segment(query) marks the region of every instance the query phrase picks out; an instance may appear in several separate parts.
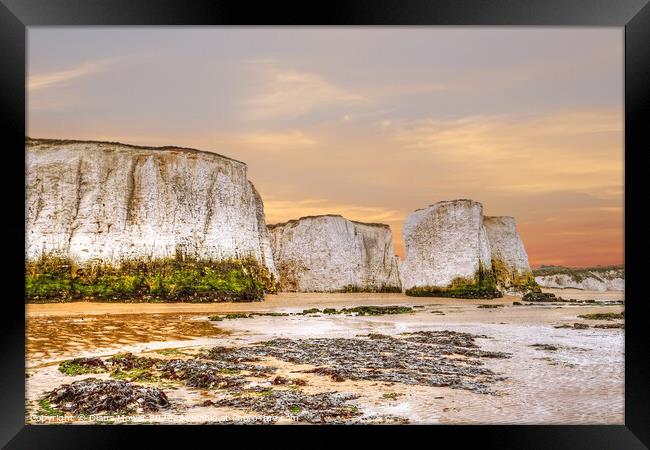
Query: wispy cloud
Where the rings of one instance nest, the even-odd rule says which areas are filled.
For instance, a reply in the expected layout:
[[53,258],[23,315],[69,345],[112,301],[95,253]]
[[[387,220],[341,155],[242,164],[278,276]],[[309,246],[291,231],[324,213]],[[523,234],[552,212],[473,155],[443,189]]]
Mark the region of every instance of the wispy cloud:
[[369,86],[365,85],[354,88],[341,86],[316,73],[285,68],[278,62],[271,59],[259,59],[245,62],[244,67],[254,67],[256,71],[263,74],[265,78],[262,90],[245,102],[248,114],[254,119],[282,119],[300,116],[318,109],[335,106],[341,109],[371,106],[375,109],[369,111],[347,112],[341,117],[347,121],[383,114],[395,108],[377,110],[377,104],[394,97],[417,95],[449,90],[453,85],[440,83],[390,84]]
[[335,105],[339,106],[360,105],[366,100],[362,95],[337,85],[317,74],[302,71],[280,68],[273,61],[264,60],[251,63],[267,77],[262,91],[247,101],[245,105],[251,117],[257,119],[285,118],[298,116],[312,111],[317,108]]
[[[489,187],[493,191],[544,192],[554,190],[561,186],[583,190],[596,189],[606,184],[622,182],[622,158],[613,161],[611,155],[619,151],[622,156],[622,112],[618,107],[591,110],[565,110],[549,114],[524,117],[515,117],[503,115],[466,117],[454,119],[431,119],[396,123],[386,131],[398,144],[414,153],[411,158],[432,161],[444,165],[454,172],[461,169],[468,181],[490,179]],[[489,175],[506,174],[507,178]]]
[[87,61],[66,69],[46,72],[30,75],[28,79],[27,85],[28,91],[34,91],[65,84],[77,79],[81,78],[101,72],[110,67],[122,58],[108,58],[106,59],[91,61]]

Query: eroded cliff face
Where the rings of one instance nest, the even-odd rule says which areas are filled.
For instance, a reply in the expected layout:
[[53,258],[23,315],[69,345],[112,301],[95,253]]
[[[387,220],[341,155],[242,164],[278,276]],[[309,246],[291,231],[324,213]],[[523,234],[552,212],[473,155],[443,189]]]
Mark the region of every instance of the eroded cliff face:
[[140,260],[178,257],[205,260],[253,257],[277,276],[270,249],[261,198],[247,178],[247,167],[244,163],[212,153],[172,147],[148,148],[112,143],[28,139],[26,143],[26,230],[26,260],[35,260],[44,255],[67,258],[80,264],[97,262],[116,265],[128,260]]
[[398,261],[394,254],[391,230],[386,224],[368,224],[351,221],[337,215],[323,215],[325,216],[306,217],[284,223],[269,226],[274,259],[280,275],[280,289],[286,291],[313,292],[355,291],[400,291]]
[[277,268],[273,258],[272,248],[270,242],[270,237],[267,226],[265,217],[263,201],[259,193],[255,188],[253,184],[249,182],[255,197],[256,212],[258,235],[259,235],[260,255],[260,261],[262,265],[268,268],[277,280],[278,276]]
[[483,225],[483,206],[476,201],[461,199],[463,200],[444,201],[416,211],[407,217],[403,229],[405,248],[405,259],[401,267],[402,287],[406,290],[419,287],[447,287],[455,281],[461,279],[471,282],[484,275],[489,275],[491,271],[491,254],[487,233]]
[[516,229],[516,222],[513,217],[505,216],[485,216],[483,221],[490,246],[492,268],[498,287],[505,292],[512,293],[526,292],[537,288],[528,260],[524,245]]

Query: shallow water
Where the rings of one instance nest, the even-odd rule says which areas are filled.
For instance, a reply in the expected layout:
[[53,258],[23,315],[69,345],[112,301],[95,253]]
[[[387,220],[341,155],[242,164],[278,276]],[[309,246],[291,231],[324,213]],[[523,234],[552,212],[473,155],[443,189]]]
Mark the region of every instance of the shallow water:
[[[494,394],[481,394],[459,389],[349,380],[338,383],[318,374],[299,375],[310,380],[306,392],[335,391],[357,393],[362,397],[352,402],[368,415],[392,415],[409,419],[411,423],[521,423],[622,424],[624,419],[624,332],[620,329],[594,329],[553,328],[559,324],[582,322],[591,325],[602,322],[580,320],[577,315],[589,312],[620,312],[623,306],[548,305],[512,306],[513,297],[490,301],[474,301],[407,297],[396,294],[286,294],[275,296],[265,303],[192,305],[104,304],[94,315],[90,304],[31,305],[28,309],[28,403],[33,412],[35,400],[48,390],[77,378],[66,377],[52,364],[67,358],[93,354],[109,355],[122,351],[151,351],[167,347],[195,349],[218,345],[242,345],[273,338],[350,337],[371,332],[391,335],[410,331],[451,330],[488,336],[476,340],[481,349],[511,353],[510,359],[484,359],[484,366],[508,378],[493,385]],[[366,304],[399,304],[424,306],[412,314],[363,317],[341,315],[259,317],[208,322],[206,317],[214,312],[250,311],[298,312],[311,307],[348,307]],[[215,408],[194,405],[219,394],[182,387],[168,391],[171,400],[186,405],[175,411],[170,418],[155,421],[181,423],[186,421],[203,423],[202,415],[215,414]],[[282,373],[290,377],[303,367],[281,361],[270,361]],[[501,308],[485,309],[476,307],[481,303],[502,304]],[[532,344],[553,344],[558,350],[545,350]],[[246,414],[232,409],[218,409],[221,414]],[[605,293],[591,293],[589,298],[597,299]]]

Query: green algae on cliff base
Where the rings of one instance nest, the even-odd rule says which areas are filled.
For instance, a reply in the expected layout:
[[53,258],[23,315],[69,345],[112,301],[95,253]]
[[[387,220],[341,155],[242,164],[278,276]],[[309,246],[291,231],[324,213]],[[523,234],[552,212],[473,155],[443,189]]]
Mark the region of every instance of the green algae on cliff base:
[[272,274],[253,258],[229,259],[218,261],[205,261],[182,258],[125,261],[118,267],[94,264],[81,266],[65,258],[47,256],[35,261],[26,262],[26,301],[31,302],[56,302],[89,299],[103,301],[179,301],[198,302],[221,301],[251,301],[262,300],[265,292],[275,293],[277,284]]
[[489,299],[502,297],[503,295],[496,287],[496,283],[493,273],[489,271],[479,271],[475,278],[471,279],[459,277],[454,279],[447,287],[431,286],[417,286],[406,290],[406,295],[410,296],[433,297],[467,298],[469,299],[474,298]]
[[496,284],[506,289],[524,292],[533,292],[537,293],[541,292],[541,288],[536,282],[532,271],[521,274],[519,272],[508,269],[507,265],[501,260],[494,257],[491,262]]

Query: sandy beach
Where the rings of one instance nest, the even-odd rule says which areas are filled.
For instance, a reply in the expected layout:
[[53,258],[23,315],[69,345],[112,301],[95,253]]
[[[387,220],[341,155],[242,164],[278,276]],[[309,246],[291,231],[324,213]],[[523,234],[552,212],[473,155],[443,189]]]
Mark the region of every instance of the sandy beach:
[[[624,305],[601,302],[622,300],[622,292],[554,291],[565,299],[594,300],[599,303],[565,303],[515,304],[522,299],[512,296],[490,301],[408,297],[400,294],[272,294],[260,303],[164,304],[65,303],[27,305],[27,406],[29,423],[51,423],[62,418],[43,415],[41,397],[59,386],[87,378],[110,380],[114,373],[67,375],[58,370],[60,362],[77,357],[109,357],[130,352],[139,357],[154,358],[161,364],[174,359],[196,357],[216,346],[259,352],[257,342],[278,342],[277,355],[258,358],[272,376],[245,376],[245,388],[194,388],[169,380],[139,383],[146,386],[159,386],[167,395],[171,406],[161,413],[109,419],[118,421],[150,423],[219,423],[223,417],[245,421],[271,420],[275,423],[295,423],[296,417],[259,418],[260,405],[213,406],[227,397],[262,390],[280,395],[298,392],[306,398],[333,393],[355,397],[347,402],[355,409],[351,423],[526,423],[623,424],[624,331],[619,328],[596,328],[614,321],[579,318],[585,314],[622,312]],[[453,334],[472,340],[457,356],[458,349],[444,350],[442,364],[462,362],[462,369],[480,368],[476,373],[460,372],[464,384],[417,382],[389,382],[364,375],[339,380],[329,372],[304,373],[319,366],[286,355],[295,350],[295,343],[308,346],[325,339],[336,352],[338,345],[351,345],[339,351],[355,351],[355,338],[362,347],[387,338],[391,345],[409,343],[400,351],[407,361],[408,352],[420,350],[413,344],[428,333]],[[311,308],[336,309],[369,306],[410,306],[410,313],[370,316],[351,314],[302,314]],[[302,387],[274,385],[274,380],[292,380],[299,378]],[[79,423],[99,423],[106,417],[74,418]],[[367,354],[352,355],[364,365]],[[575,323],[587,325],[587,329],[574,328]],[[216,321],[207,318],[215,315],[223,319]],[[425,345],[442,345],[434,340]],[[483,357],[495,351],[496,357]]]

